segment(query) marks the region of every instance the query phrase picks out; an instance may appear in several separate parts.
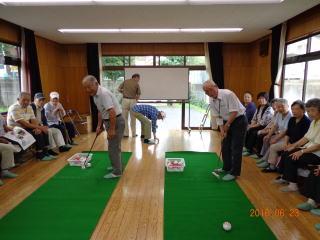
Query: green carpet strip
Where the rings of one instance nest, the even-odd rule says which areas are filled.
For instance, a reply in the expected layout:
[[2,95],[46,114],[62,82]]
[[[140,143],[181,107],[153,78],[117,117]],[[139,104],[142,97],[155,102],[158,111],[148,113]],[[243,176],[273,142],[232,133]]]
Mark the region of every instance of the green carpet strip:
[[[0,220],[0,238],[4,240],[18,239],[29,240],[74,240],[89,239],[94,230],[103,211],[109,199],[119,180],[119,179],[106,180],[102,177],[107,173],[106,167],[111,165],[109,159],[107,152],[93,152],[92,167],[84,170],[79,167],[74,167],[66,166],[8,214]],[[125,151],[122,155],[123,163],[126,164],[132,154]]]
[[[240,240],[265,240],[271,240],[276,238],[261,217],[250,217],[250,209],[254,209],[254,207],[239,187],[236,182],[223,182],[214,177],[210,172],[217,166],[218,156],[214,153],[192,152],[166,152],[166,158],[184,158],[186,162],[186,166],[183,173],[169,172],[165,172],[164,212],[164,240],[193,240],[197,239],[202,240],[221,240],[225,239]],[[232,225],[232,230],[228,232],[223,230],[222,225],[224,221],[229,221]]]

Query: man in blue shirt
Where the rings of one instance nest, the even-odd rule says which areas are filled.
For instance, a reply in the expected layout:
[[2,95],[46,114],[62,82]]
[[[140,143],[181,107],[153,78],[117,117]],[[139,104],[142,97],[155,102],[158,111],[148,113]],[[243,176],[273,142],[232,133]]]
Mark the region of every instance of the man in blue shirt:
[[[142,104],[140,105],[135,104],[132,108],[133,115],[141,122],[142,134],[143,139],[144,137],[144,143],[151,144],[155,144],[155,140],[159,140],[156,136],[157,120],[159,119],[163,119],[165,118],[165,114],[163,111],[159,111],[156,107],[149,105]],[[151,140],[151,129],[152,129],[154,140]]]

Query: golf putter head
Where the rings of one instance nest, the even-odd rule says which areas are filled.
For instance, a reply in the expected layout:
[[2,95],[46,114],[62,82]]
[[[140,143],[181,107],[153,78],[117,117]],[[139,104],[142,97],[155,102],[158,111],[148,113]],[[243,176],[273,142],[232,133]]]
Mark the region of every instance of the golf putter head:
[[219,181],[221,179],[220,175],[214,171],[212,173]]

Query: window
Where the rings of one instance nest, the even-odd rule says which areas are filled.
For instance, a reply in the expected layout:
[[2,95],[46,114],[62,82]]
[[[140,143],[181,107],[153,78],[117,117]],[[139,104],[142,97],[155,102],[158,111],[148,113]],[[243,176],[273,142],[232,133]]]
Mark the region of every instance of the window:
[[187,56],[186,59],[186,65],[189,66],[198,66],[205,65],[205,56]]
[[104,70],[103,73],[103,78],[101,82],[101,84],[104,88],[105,87],[115,94],[119,101],[121,99],[121,95],[118,91],[118,88],[120,84],[124,81],[125,74],[124,70]]
[[105,56],[107,57],[102,57],[102,65],[105,66],[129,66],[129,57],[119,56]]
[[306,101],[311,98],[319,97],[320,85],[320,71],[319,73],[320,65],[320,34],[312,35],[304,39],[291,43],[287,44],[286,49],[286,56],[284,64],[284,72],[282,86],[282,96],[288,100],[290,104],[294,101],[300,99]]
[[289,64],[285,66],[284,84],[283,87],[285,90],[283,94],[283,97],[289,101],[289,103],[291,103],[295,101],[295,100],[302,99],[303,85],[304,79],[305,63],[296,63],[294,64]]
[[294,56],[306,54],[307,50],[307,39],[300,41],[290,44],[287,45],[287,57],[292,57]]
[[184,56],[160,56],[160,66],[183,66],[184,64]]
[[153,66],[154,64],[154,57],[152,56],[131,56],[130,59],[130,65],[133,66]]
[[0,91],[1,95],[0,96],[0,112],[6,112],[9,106],[15,102],[20,91],[20,48],[17,46],[1,42],[0,43]]
[[313,36],[311,39],[311,50],[309,51],[313,52],[320,51],[320,33],[319,35]]
[[[190,70],[189,73],[189,80],[190,102],[190,113],[189,110],[189,105],[185,108],[185,121],[184,125],[189,127],[189,119],[190,121],[190,127],[197,128],[199,128],[200,125],[203,117],[206,111],[207,107],[209,103],[209,99],[205,94],[202,88],[202,84],[208,79],[208,76],[205,70]],[[210,127],[210,118],[209,116],[205,123],[204,127]]]
[[320,96],[320,70],[319,72],[320,64],[320,60],[314,60],[316,61],[312,61],[308,62],[307,80],[306,85],[306,90],[305,99],[306,101],[312,98],[315,98]]

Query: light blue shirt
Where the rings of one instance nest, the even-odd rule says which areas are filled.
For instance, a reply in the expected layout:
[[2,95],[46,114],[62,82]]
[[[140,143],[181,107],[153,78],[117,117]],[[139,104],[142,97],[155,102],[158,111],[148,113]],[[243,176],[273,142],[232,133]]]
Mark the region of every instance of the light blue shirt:
[[44,105],[45,113],[45,115],[47,119],[47,122],[49,126],[56,124],[58,125],[60,123],[61,119],[59,115],[59,113],[57,110],[54,114],[54,110],[59,107],[60,107],[64,110],[63,111],[62,117],[66,115],[65,110],[63,108],[61,103],[57,103],[59,104],[56,106],[55,106],[50,102],[49,102]]
[[288,123],[290,119],[292,116],[291,112],[288,112],[286,116],[284,118],[283,115],[284,114],[278,113],[275,118],[275,123],[274,123],[277,128],[277,132],[284,132],[286,131],[288,127]]

